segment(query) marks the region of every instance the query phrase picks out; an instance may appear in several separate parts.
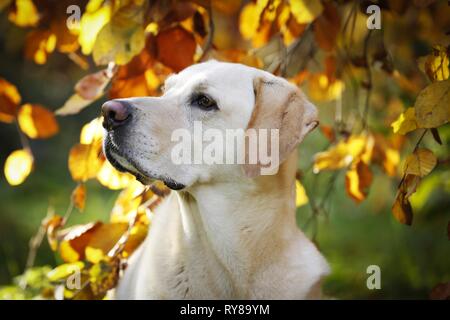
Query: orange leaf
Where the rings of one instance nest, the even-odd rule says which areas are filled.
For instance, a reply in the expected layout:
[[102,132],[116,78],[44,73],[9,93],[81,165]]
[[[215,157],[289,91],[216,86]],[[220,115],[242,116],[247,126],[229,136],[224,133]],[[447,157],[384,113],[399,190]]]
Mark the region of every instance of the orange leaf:
[[367,190],[372,183],[373,175],[368,165],[360,160],[347,171],[345,179],[346,188],[347,192],[352,199],[359,203],[365,199],[367,195]]
[[74,189],[72,193],[71,198],[75,207],[79,209],[81,211],[83,211],[85,207],[86,197],[86,188],[85,184],[81,183]]
[[159,61],[172,69],[176,72],[180,71],[190,65],[194,62],[194,56],[196,48],[196,44],[194,36],[182,27],[178,26],[162,31],[157,35],[156,41],[157,41],[158,52],[157,56]]
[[2,78],[0,78],[0,121],[9,123],[13,121],[16,115],[18,106],[21,101],[21,97],[17,89],[14,85]]
[[102,165],[105,160],[101,150],[102,146],[100,141],[96,141],[89,145],[83,144],[77,144],[70,150],[68,162],[69,170],[74,180],[82,182],[95,177],[100,169]]
[[21,130],[29,137],[33,139],[42,138],[48,138],[58,133],[59,129],[59,126],[54,116],[54,113],[40,105],[36,104],[24,104],[20,109],[18,115],[18,122]]

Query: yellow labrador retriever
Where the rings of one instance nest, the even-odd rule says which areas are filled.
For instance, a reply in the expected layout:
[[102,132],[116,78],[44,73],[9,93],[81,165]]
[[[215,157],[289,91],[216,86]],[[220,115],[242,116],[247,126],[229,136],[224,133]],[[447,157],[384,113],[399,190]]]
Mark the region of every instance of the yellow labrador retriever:
[[[329,273],[329,266],[318,250],[297,227],[295,215],[295,174],[298,162],[296,147],[310,131],[317,126],[317,110],[297,87],[278,77],[264,71],[238,64],[211,61],[191,66],[166,80],[163,96],[110,100],[103,105],[105,134],[104,151],[109,161],[118,169],[132,173],[145,185],[152,179],[160,179],[173,191],[157,209],[148,237],[131,258],[116,291],[116,299],[310,299],[320,298],[320,280]],[[195,126],[200,123],[204,129],[212,129],[219,133],[232,129],[244,131],[263,128],[273,130],[278,136],[271,139],[279,145],[270,144],[272,156],[277,155],[277,166],[268,174],[261,174],[263,167],[268,165],[262,161],[239,163],[198,161],[212,139],[192,139],[194,146],[186,152],[194,155],[192,161],[174,161],[174,150],[180,142],[173,137],[174,132],[182,130],[195,136]],[[243,145],[241,140],[237,145],[238,149],[246,148],[247,160],[249,147]]]

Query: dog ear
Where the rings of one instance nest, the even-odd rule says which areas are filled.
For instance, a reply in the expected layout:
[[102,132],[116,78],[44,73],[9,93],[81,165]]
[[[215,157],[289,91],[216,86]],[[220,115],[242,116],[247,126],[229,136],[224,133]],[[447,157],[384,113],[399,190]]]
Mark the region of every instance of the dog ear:
[[[251,129],[268,129],[270,136],[270,131],[274,129],[278,131],[278,142],[279,150],[270,150],[272,145],[269,141],[266,147],[271,158],[275,156],[278,160],[277,167],[287,158],[304,137],[318,125],[318,116],[316,107],[309,101],[299,88],[291,84],[284,79],[275,77],[259,77],[253,80],[253,84],[255,95],[255,104],[251,118],[247,127],[247,132]],[[248,146],[246,148],[246,164],[243,165],[243,171],[247,177],[255,177],[261,174],[261,168],[265,166],[261,164],[259,156],[256,157],[257,161],[256,164],[248,164],[247,159],[250,158]],[[278,156],[273,153],[278,152]],[[262,146],[258,145],[258,149]]]

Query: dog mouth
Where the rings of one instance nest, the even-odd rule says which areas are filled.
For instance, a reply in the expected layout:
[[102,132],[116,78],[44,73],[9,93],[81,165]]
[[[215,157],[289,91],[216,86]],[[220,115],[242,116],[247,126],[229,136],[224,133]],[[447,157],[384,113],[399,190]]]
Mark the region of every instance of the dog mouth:
[[105,136],[103,148],[104,148],[104,153],[107,159],[111,164],[114,167],[121,172],[127,172],[131,174],[136,177],[136,179],[144,185],[148,185],[152,184],[153,180],[159,180],[163,182],[167,187],[173,190],[183,190],[186,186],[182,184],[167,176],[163,176],[155,174],[148,174],[137,165],[135,161],[129,157],[127,157],[113,141],[109,134]]

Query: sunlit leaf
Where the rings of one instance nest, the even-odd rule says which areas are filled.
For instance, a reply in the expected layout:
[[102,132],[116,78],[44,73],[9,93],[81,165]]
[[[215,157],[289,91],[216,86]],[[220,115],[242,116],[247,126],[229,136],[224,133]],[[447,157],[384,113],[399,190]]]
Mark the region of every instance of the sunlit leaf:
[[101,5],[103,1],[94,0],[90,0],[86,7],[86,11],[81,18],[79,36],[78,40],[81,46],[82,54],[88,55],[92,52],[97,36],[100,31],[110,20],[112,11],[111,7],[108,3]]
[[35,104],[24,104],[20,109],[18,115],[18,122],[21,130],[29,137],[34,139],[43,138],[48,138],[58,133],[59,129],[59,126],[54,116],[53,112],[39,105]]
[[40,18],[37,9],[32,0],[15,0],[13,7],[8,16],[9,20],[14,23],[18,26],[23,27],[35,26],[39,21]]
[[304,205],[308,203],[308,198],[306,194],[306,192],[303,186],[300,182],[301,181],[296,180],[296,207],[299,207]]
[[47,275],[50,281],[56,282],[57,281],[63,280],[67,278],[76,272],[81,272],[81,271],[84,267],[84,263],[80,261],[77,261],[77,262],[62,264],[50,271]]
[[83,182],[91,178],[95,178],[102,165],[104,161],[104,157],[101,152],[101,142],[95,142],[89,145],[83,144],[77,144],[70,150],[68,162],[69,170],[73,179],[73,180]]
[[400,114],[396,121],[392,122],[391,126],[393,129],[393,133],[398,133],[403,135],[418,128],[416,120],[415,112],[415,108],[410,107],[404,112]]
[[426,128],[434,128],[442,125],[446,123],[450,120],[450,78],[449,80],[439,81],[431,84],[421,91],[415,102],[416,120],[419,127]]
[[309,77],[308,86],[308,91],[312,99],[318,101],[328,101],[333,100],[340,99],[345,86],[341,80],[337,79],[330,79],[324,74],[320,73],[318,74],[314,74]]
[[6,179],[10,185],[14,186],[19,185],[24,182],[33,169],[33,164],[34,160],[32,155],[30,151],[23,149],[12,152],[7,158],[4,167],[4,172]]
[[98,249],[88,246],[85,249],[85,254],[86,260],[92,263],[96,264],[100,262],[101,260],[105,259],[105,255],[101,249]]
[[425,58],[424,66],[426,74],[427,74],[431,81],[440,81],[448,79],[450,74],[449,65],[449,58],[448,53],[446,48],[439,45],[433,48],[433,52]]
[[331,147],[326,151],[317,153],[314,158],[313,172],[317,173],[323,170],[334,170],[346,167],[353,163],[355,160],[360,158],[367,163],[370,161],[374,143],[373,138],[365,135],[352,135],[347,139],[339,141],[337,144]]
[[353,199],[358,203],[362,201],[366,198],[368,193],[368,189],[372,182],[373,176],[372,172],[367,164],[360,160],[352,166],[352,168],[347,171],[345,178],[346,189],[349,196]]
[[128,186],[136,178],[130,174],[117,171],[109,162],[110,161],[105,161],[97,175],[98,181],[104,186],[112,190],[117,190],[122,189]]
[[80,143],[83,144],[89,145],[95,142],[97,142],[102,141],[103,137],[103,130],[104,130],[102,125],[103,119],[103,117],[99,117],[92,120],[88,123],[83,126],[80,135]]
[[435,155],[430,150],[423,148],[417,148],[406,160],[404,166],[404,173],[407,174],[417,175],[418,176],[423,177],[429,174],[437,164],[437,159]]
[[18,107],[21,101],[21,97],[16,87],[12,84],[6,80],[0,77],[0,121],[9,123],[13,121],[16,115]]
[[323,6],[320,1],[312,0],[291,0],[289,1],[291,8],[291,12],[295,17],[298,23],[302,24],[309,23],[316,19],[323,11]]
[[135,4],[130,4],[121,8],[112,16],[110,21],[101,29],[97,36],[93,49],[93,58],[97,65],[105,65],[110,62],[114,62],[118,65],[123,65],[127,63],[144,48],[145,44],[144,28],[142,24],[143,16],[144,11],[142,7]]
[[56,46],[56,36],[49,30],[36,29],[32,31],[28,34],[26,38],[25,49],[25,57],[32,60],[36,63],[41,65],[46,63],[49,54],[53,52]]

